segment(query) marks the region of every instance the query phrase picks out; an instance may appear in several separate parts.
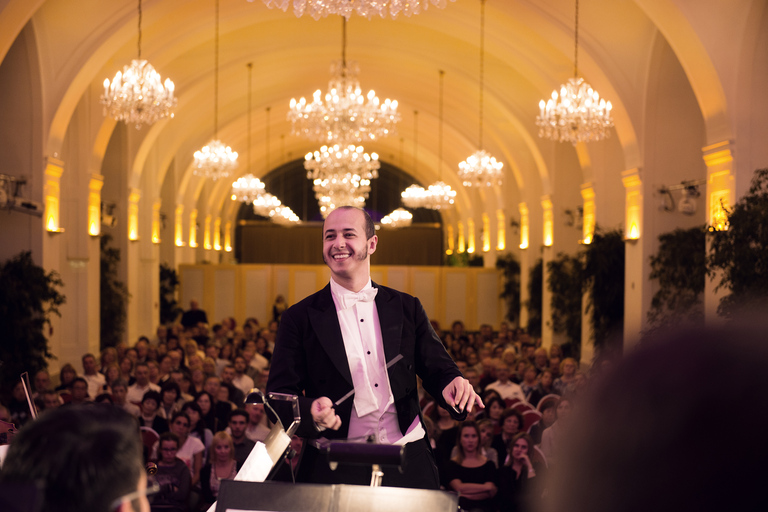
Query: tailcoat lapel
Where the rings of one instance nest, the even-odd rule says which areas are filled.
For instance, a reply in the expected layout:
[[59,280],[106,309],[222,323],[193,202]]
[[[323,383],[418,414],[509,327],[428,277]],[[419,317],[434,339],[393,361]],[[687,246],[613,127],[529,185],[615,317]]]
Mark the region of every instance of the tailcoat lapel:
[[326,352],[336,368],[352,387],[353,383],[336,310],[330,290],[330,283],[318,294],[316,302],[309,306],[308,314],[312,328],[318,341]]
[[386,360],[389,363],[400,354],[402,336],[403,318],[403,311],[399,296],[390,293],[384,288],[372,283],[378,290],[375,301],[382,333],[383,346]]

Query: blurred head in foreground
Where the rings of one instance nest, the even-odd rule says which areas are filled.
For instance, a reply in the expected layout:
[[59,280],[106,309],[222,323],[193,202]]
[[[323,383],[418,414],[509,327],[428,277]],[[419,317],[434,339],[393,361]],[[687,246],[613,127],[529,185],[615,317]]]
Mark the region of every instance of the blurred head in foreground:
[[105,405],[72,405],[47,411],[23,428],[12,442],[0,474],[0,482],[13,485],[37,484],[40,490],[40,510],[58,512],[149,512],[149,506],[146,496],[146,475],[142,466],[142,449],[136,420],[122,408]]
[[659,512],[688,510],[721,512],[725,510],[768,510],[768,492],[764,487],[768,477],[768,436],[765,431],[768,424],[768,408],[764,405],[768,391],[768,347],[765,330],[731,326],[673,332],[645,342],[604,377],[584,400],[562,458],[563,464],[551,486],[555,494],[551,504],[551,511],[588,512]]

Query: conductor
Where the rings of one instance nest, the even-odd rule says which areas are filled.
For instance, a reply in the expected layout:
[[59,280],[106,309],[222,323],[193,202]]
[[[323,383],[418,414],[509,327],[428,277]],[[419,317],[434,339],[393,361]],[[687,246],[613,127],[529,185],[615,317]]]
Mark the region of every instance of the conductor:
[[[372,219],[363,209],[343,206],[330,213],[323,225],[323,259],[331,272],[331,281],[326,287],[291,307],[282,314],[266,391],[298,395],[302,420],[297,435],[311,439],[321,437],[337,440],[364,441],[405,446],[405,460],[402,473],[393,470],[385,473],[383,485],[435,489],[440,486],[437,470],[422,420],[417,388],[417,376],[422,379],[424,389],[457,419],[461,421],[474,406],[483,407],[482,402],[448,354],[433,329],[419,300],[407,294],[373,283],[370,278],[370,255],[376,251],[378,241]],[[296,481],[323,483],[367,484],[371,476],[358,468],[340,466],[333,472],[317,449],[307,443]]]

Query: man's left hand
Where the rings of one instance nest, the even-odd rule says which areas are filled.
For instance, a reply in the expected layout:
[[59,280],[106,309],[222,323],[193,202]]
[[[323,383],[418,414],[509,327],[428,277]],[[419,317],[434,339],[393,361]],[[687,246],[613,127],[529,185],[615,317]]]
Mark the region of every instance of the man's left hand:
[[453,406],[460,412],[466,411],[471,412],[475,405],[481,408],[485,407],[481,399],[475,392],[473,387],[467,379],[459,376],[449,383],[444,389],[442,393],[446,402],[449,406]]

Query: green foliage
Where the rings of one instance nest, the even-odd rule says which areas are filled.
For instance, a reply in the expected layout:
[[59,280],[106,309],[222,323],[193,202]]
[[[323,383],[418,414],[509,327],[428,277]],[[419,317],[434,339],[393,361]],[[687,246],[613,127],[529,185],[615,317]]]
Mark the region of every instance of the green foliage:
[[454,253],[446,257],[446,265],[452,267],[469,267],[469,254],[465,252],[462,253]]
[[100,260],[100,343],[102,348],[114,346],[121,342],[125,331],[127,312],[127,305],[130,295],[125,284],[117,279],[117,269],[120,259],[120,249],[110,246],[112,235],[104,234],[100,240],[101,255]]
[[520,307],[520,264],[513,254],[510,253],[497,257],[496,268],[503,271],[504,288],[499,297],[506,301],[507,305],[507,311],[506,318],[515,325],[517,323]]
[[706,231],[704,226],[687,229],[679,229],[660,235],[658,252],[650,257],[651,272],[650,279],[658,281],[659,288],[652,298],[651,307],[648,313],[648,321],[652,328],[661,328],[683,320],[695,322],[702,321],[704,317],[703,306],[703,296],[706,274]]
[[50,327],[50,319],[53,314],[60,316],[59,308],[67,299],[58,290],[64,285],[58,274],[53,271],[46,273],[44,269],[34,264],[30,252],[22,252],[17,256],[0,265],[0,357],[2,384],[3,389],[18,381],[20,374],[27,370],[32,375],[39,370],[47,368],[48,364],[47,360],[53,357],[50,351],[45,333],[46,326]]
[[182,314],[183,310],[179,305],[176,299],[176,290],[180,282],[179,281],[177,271],[166,263],[162,263],[159,270],[160,274],[159,285],[160,283],[160,323],[164,325],[171,324]]
[[543,261],[540,257],[530,269],[529,274],[528,291],[529,299],[525,304],[528,311],[528,319],[527,332],[533,337],[541,337],[543,293]]
[[547,282],[548,288],[552,293],[551,301],[552,311],[552,325],[555,333],[565,333],[571,345],[574,356],[580,353],[581,333],[581,309],[583,290],[583,253],[573,256],[560,252],[556,258],[547,264],[548,276]]
[[473,255],[469,257],[468,262],[468,266],[471,267],[484,267],[484,257],[481,255]]
[[712,233],[710,250],[707,259],[707,270],[713,280],[719,271],[721,277],[716,288],[730,290],[729,294],[721,299],[718,309],[720,315],[731,318],[737,310],[747,306],[758,307],[768,305],[768,169],[760,169],[755,171],[749,190],[727,213],[729,229]]
[[625,246],[621,229],[604,232],[596,228],[592,243],[584,246],[583,255],[584,289],[587,293],[587,312],[591,314],[595,349],[599,352],[621,348],[623,341],[625,255]]

